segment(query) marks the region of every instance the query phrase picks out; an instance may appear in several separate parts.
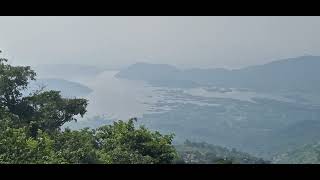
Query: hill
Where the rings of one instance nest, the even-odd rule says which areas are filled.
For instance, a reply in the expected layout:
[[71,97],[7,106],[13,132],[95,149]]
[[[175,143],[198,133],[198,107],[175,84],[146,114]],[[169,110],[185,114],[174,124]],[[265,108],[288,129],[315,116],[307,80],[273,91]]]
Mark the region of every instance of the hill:
[[42,64],[44,65],[39,65],[32,68],[36,71],[39,78],[54,78],[71,80],[75,80],[80,79],[93,77],[97,75],[105,70],[105,69],[106,68],[87,65],[75,64]]
[[266,164],[271,163],[260,158],[255,157],[247,153],[241,152],[234,149],[230,150],[227,148],[219,146],[213,145],[203,142],[192,142],[188,140],[186,140],[184,144],[177,145],[175,146],[180,157],[185,163],[198,164]]
[[248,88],[260,91],[286,91],[309,92],[319,92],[320,88],[320,84],[315,84],[320,76],[319,67],[320,69],[320,56],[303,56],[299,57],[274,61],[266,64],[231,70],[223,69],[201,69],[197,68],[193,69],[181,70],[173,66],[161,64],[157,64],[137,63],[119,72],[116,77],[130,79],[147,81],[149,83],[164,86],[170,86],[174,83],[176,83],[178,87],[180,82],[191,84],[189,87],[211,85],[224,87],[243,88]]
[[319,143],[308,144],[303,146],[279,155],[274,157],[272,162],[274,163],[283,164],[320,164],[320,143],[318,142]]
[[66,97],[83,96],[85,96],[92,92],[92,89],[80,83],[75,82],[62,79],[38,79],[37,81],[33,82],[30,83],[30,86],[29,91],[36,90],[40,87],[44,86],[46,90],[54,90],[61,91],[61,94]]

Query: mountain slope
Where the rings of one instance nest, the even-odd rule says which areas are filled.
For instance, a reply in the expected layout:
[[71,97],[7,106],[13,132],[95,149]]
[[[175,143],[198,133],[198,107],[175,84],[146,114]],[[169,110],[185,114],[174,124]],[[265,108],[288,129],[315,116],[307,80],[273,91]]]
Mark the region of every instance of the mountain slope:
[[32,68],[36,71],[39,78],[52,78],[61,79],[74,80],[86,78],[93,77],[104,71],[106,69],[98,67],[89,65],[71,64],[45,64],[43,65],[39,65]]
[[194,69],[180,70],[170,65],[139,63],[133,65],[126,69],[119,72],[116,77],[129,79],[142,80],[146,81],[152,84],[161,81],[162,86],[169,86],[174,82],[178,83],[181,82],[188,82],[194,85],[211,85],[227,87],[242,88],[248,88],[263,91],[288,91],[311,92],[320,92],[320,84],[314,82],[318,82],[320,75],[320,56],[302,56],[299,57],[275,61],[267,64],[233,70],[221,69]]
[[230,150],[227,148],[219,146],[213,145],[203,142],[191,142],[187,139],[184,144],[176,145],[177,152],[179,153],[180,157],[185,163],[196,164],[266,164],[270,162],[264,160],[260,158],[255,157],[247,153],[241,152],[234,149]]
[[42,87],[45,87],[46,90],[54,90],[61,91],[61,93],[63,96],[70,97],[85,96],[92,92],[92,89],[82,84],[75,82],[69,81],[62,79],[39,79],[36,81],[31,83],[30,86],[29,91],[36,90]]
[[279,155],[274,157],[272,161],[273,163],[284,164],[320,164],[320,143],[313,143],[315,144],[310,144],[297,148],[293,150]]

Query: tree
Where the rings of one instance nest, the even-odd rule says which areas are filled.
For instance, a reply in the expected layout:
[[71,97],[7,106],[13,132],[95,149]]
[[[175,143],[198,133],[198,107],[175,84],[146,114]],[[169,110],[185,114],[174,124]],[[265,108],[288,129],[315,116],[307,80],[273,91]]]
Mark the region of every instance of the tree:
[[62,98],[59,91],[45,91],[47,92],[42,92],[29,97],[25,97],[24,100],[32,110],[32,115],[27,117],[27,123],[29,124],[31,132],[34,135],[37,129],[41,129],[41,130],[49,132],[53,132],[57,130],[64,124],[69,121],[76,120],[75,115],[79,115],[82,117],[86,113],[86,109],[88,101],[84,99],[72,99]]
[[67,129],[63,132],[61,133],[57,133],[54,137],[54,149],[60,156],[64,161],[65,163],[74,164],[80,164],[103,163],[110,163],[108,162],[104,162],[99,160],[97,150],[97,144],[95,136],[95,131],[88,128],[87,128],[77,131],[73,131],[69,129]]
[[28,96],[23,96],[22,91],[26,90],[30,81],[35,80],[36,74],[29,66],[12,66],[7,63],[7,59],[1,58],[0,61],[0,103],[1,111],[15,117],[14,127],[23,127],[27,126],[31,135],[36,136],[38,129],[48,132],[52,132],[58,130],[64,123],[77,119],[73,118],[77,115],[83,116],[86,112],[86,108],[88,103],[87,99],[74,99],[62,98],[59,91],[38,91]]
[[8,64],[7,63],[7,59],[1,58],[0,61],[0,103],[1,107],[7,108],[11,113],[22,117],[26,112],[21,109],[20,109],[22,104],[24,104],[23,102],[22,95],[22,91],[26,89],[28,84],[30,80],[35,80],[36,73],[28,66],[25,67],[21,66],[12,66]]
[[98,128],[96,134],[100,152],[104,157],[108,157],[112,163],[123,163],[127,164],[136,163],[153,163],[151,164],[160,163],[170,163],[177,158],[177,154],[172,144],[173,135],[162,135],[158,132],[152,132],[141,125],[137,130],[134,126],[134,122],[137,119],[130,119],[127,123],[123,121],[114,122],[114,125],[108,125]]
[[64,161],[59,158],[53,148],[53,141],[48,134],[39,131],[38,136],[34,138],[28,136],[25,128],[12,128],[8,127],[5,130],[1,130],[0,135],[0,164],[6,163],[15,164],[41,164],[60,163]]

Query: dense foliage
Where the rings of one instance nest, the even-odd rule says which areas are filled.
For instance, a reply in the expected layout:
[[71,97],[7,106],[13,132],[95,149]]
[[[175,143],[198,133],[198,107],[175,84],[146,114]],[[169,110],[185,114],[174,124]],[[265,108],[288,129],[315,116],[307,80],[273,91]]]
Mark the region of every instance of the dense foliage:
[[27,89],[30,82],[35,80],[36,74],[29,66],[12,66],[7,63],[7,60],[2,58],[0,61],[0,163],[20,163],[24,164],[37,163],[45,164],[50,163],[128,163],[171,163],[176,159],[177,155],[175,149],[172,144],[173,135],[163,135],[158,132],[153,132],[142,126],[135,128],[135,117],[126,122],[120,120],[110,125],[105,125],[95,129],[91,129],[87,128],[79,130],[62,129],[61,127],[66,123],[72,121],[76,121],[76,116],[83,116],[86,112],[86,108],[89,102],[85,99],[75,98],[71,99],[62,97],[59,91],[45,91],[42,89],[33,92],[28,95],[23,95],[23,92]]

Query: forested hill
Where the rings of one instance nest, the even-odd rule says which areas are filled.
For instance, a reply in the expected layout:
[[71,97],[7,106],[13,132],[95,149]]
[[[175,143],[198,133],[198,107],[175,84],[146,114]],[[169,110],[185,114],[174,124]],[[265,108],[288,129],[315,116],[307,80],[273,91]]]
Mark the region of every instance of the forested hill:
[[181,70],[173,66],[160,64],[137,63],[121,71],[116,75],[118,78],[122,78],[138,80],[144,80],[151,84],[161,86],[193,87],[206,85],[210,84],[215,86],[239,88],[248,88],[261,91],[291,91],[314,92],[320,92],[320,83],[316,84],[314,83],[320,75],[319,68],[320,70],[320,56],[302,56],[299,57],[274,61],[266,64],[231,70],[223,69],[191,69]]
[[278,155],[273,158],[273,163],[286,164],[320,164],[320,142],[316,142],[318,143],[307,144],[303,146],[299,147],[297,147],[294,149],[285,153],[282,153]]
[[184,144],[177,145],[175,146],[180,157],[185,163],[196,164],[268,164],[271,162],[253,156],[247,153],[241,152],[234,149],[231,150],[227,148],[219,146],[213,145],[203,142],[193,142],[186,140]]

